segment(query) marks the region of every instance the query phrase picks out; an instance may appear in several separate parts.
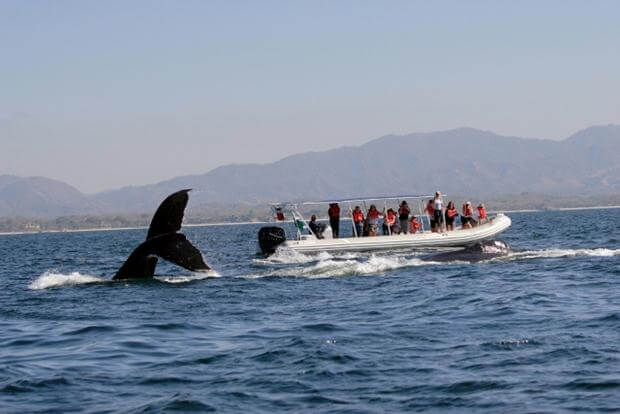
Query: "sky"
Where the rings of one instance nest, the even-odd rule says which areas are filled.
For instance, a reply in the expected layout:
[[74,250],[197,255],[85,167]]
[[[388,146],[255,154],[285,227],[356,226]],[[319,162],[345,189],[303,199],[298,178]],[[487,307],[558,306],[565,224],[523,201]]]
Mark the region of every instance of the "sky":
[[590,125],[620,123],[620,1],[318,1],[190,1],[0,0],[0,174],[37,175],[63,180],[87,194],[123,186],[153,183],[180,175],[201,174],[227,163],[268,163],[295,153],[360,145],[383,135],[442,130],[466,126],[514,136],[562,139]]

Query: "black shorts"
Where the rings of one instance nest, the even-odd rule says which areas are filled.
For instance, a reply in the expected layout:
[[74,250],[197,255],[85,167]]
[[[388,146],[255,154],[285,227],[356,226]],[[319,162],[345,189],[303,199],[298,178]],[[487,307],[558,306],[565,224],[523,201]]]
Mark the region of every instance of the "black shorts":
[[441,210],[435,210],[434,213],[434,221],[439,224],[443,223],[443,215]]

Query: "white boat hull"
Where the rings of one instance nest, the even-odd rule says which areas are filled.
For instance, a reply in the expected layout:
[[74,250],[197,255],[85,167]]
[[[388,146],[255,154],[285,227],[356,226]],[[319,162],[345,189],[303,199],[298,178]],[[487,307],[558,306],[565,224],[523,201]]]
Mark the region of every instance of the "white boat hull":
[[392,249],[420,249],[450,247],[464,247],[480,241],[492,238],[506,230],[511,224],[511,218],[499,213],[492,221],[469,229],[463,229],[459,228],[453,231],[441,233],[434,233],[429,231],[421,233],[370,237],[350,237],[334,239],[318,239],[312,236],[302,240],[288,240],[283,243],[284,247],[303,253],[324,252],[369,251]]

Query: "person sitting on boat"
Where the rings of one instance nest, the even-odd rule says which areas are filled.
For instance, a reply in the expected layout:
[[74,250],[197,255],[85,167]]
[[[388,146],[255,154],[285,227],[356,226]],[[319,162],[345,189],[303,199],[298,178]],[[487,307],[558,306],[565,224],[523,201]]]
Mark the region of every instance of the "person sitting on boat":
[[367,213],[368,231],[368,236],[377,236],[377,230],[379,219],[379,217],[383,216],[376,208],[374,204],[370,206],[370,207]]
[[443,212],[443,202],[440,191],[437,191],[433,200],[434,214],[435,221],[436,225],[437,232],[443,232],[443,221],[444,223],[443,217],[444,213]]
[[321,223],[317,223],[316,220],[316,215],[312,215],[311,218],[310,222],[308,224],[310,229],[315,236],[319,239],[323,239],[323,233],[325,229],[325,225]]
[[462,213],[461,218],[462,228],[464,229],[471,228],[477,224],[473,217],[473,211],[472,207],[471,202],[467,201],[462,207]]
[[352,213],[355,230],[357,237],[362,237],[364,232],[364,222],[365,220],[363,212],[360,208],[359,206],[356,206]]
[[436,223],[434,217],[434,204],[433,199],[429,199],[427,204],[426,209],[425,208],[428,217],[431,229],[432,232],[436,232]]
[[408,223],[410,212],[407,202],[403,199],[399,208],[398,212],[399,216],[400,226],[399,234],[402,233],[407,234],[408,227]]
[[477,208],[479,220],[478,221],[479,225],[488,221],[488,218],[486,210],[484,204],[480,203]]
[[446,209],[445,214],[446,229],[450,231],[454,231],[454,222],[457,216],[459,215],[453,201],[450,201]]
[[383,234],[386,235],[390,235],[395,234],[396,220],[396,212],[391,208],[389,209],[388,209],[384,219],[383,228]]
[[330,203],[329,206],[328,213],[330,224],[332,231],[332,238],[339,238],[339,230],[340,208],[338,203]]
[[420,222],[418,222],[417,218],[414,214],[409,222],[409,229],[410,233],[414,234],[415,233],[420,229]]

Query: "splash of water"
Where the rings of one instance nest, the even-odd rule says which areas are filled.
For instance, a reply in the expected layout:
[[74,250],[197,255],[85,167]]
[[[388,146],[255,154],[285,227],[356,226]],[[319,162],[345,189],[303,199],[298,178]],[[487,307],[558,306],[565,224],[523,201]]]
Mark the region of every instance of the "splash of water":
[[[29,284],[28,288],[32,290],[39,290],[64,286],[71,286],[95,283],[111,282],[111,280],[100,277],[73,272],[68,274],[64,274],[53,271],[47,271],[34,280]],[[191,275],[179,276],[161,276],[153,278],[159,281],[173,284],[190,282],[196,280],[202,280],[208,278],[221,277],[216,271],[212,270],[207,272],[195,273]]]
[[52,271],[47,271],[29,284],[28,288],[34,290],[38,290],[63,286],[105,282],[106,280],[99,277],[82,274],[78,272],[73,272],[69,274],[64,274]]

